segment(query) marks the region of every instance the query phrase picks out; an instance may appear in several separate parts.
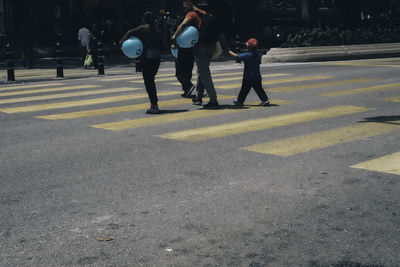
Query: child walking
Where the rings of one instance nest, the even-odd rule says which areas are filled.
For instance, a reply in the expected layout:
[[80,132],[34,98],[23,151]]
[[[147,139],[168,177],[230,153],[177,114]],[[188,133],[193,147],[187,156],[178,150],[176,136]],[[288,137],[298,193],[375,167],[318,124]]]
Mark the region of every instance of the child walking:
[[232,102],[237,106],[242,106],[251,88],[253,88],[262,102],[259,104],[262,106],[267,106],[270,102],[268,97],[265,91],[262,86],[262,79],[260,71],[261,57],[257,50],[258,42],[255,38],[251,38],[245,43],[248,49],[248,52],[237,54],[229,50],[229,54],[236,58],[241,59],[245,63],[241,89],[239,93],[238,98]]

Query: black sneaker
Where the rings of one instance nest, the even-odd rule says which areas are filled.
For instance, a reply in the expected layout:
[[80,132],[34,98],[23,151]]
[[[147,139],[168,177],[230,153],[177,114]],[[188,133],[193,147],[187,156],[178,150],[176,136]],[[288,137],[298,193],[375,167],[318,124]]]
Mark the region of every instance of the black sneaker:
[[243,106],[243,103],[239,102],[238,99],[234,99],[236,100],[233,100],[233,104],[236,106]]
[[159,114],[160,112],[158,106],[152,105],[151,105],[149,110],[146,111],[147,114]]
[[185,98],[191,98],[191,95],[194,90],[196,87],[195,85],[192,85],[189,89],[184,92],[181,96]]
[[210,102],[204,105],[203,104],[203,108],[215,108],[219,106],[218,102],[215,100],[214,101],[210,101]]
[[202,105],[202,98],[197,96],[196,97],[192,99],[192,103],[195,105]]
[[263,101],[260,103],[260,106],[267,106],[271,103],[270,102],[268,99]]

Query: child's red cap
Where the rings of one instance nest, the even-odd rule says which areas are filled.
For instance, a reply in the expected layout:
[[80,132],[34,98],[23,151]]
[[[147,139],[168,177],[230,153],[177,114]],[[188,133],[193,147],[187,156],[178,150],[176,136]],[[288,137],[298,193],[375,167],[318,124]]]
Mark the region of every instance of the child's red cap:
[[245,44],[246,44],[248,48],[256,48],[258,47],[258,43],[257,39],[253,38],[249,39]]

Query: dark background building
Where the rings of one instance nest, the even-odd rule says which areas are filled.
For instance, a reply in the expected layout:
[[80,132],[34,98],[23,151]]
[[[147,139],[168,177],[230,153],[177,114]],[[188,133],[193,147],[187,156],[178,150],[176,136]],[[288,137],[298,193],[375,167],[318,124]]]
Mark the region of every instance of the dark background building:
[[[160,25],[167,40],[171,32],[182,19],[182,0],[0,0],[0,44],[3,48],[6,41],[12,41],[16,49],[27,44],[35,46],[37,51],[44,47],[54,46],[61,32],[63,46],[78,46],[77,33],[81,26],[86,25],[109,47],[118,40],[127,29],[137,26],[144,11],[151,10],[159,16]],[[224,25],[225,33],[232,43],[238,35],[241,41],[251,37],[258,38],[261,46],[267,48],[281,45],[285,41],[288,34],[297,32],[304,28],[323,27],[356,27],[362,23],[376,24],[383,22],[387,25],[399,18],[399,0],[250,0],[198,0],[199,4],[218,16]]]

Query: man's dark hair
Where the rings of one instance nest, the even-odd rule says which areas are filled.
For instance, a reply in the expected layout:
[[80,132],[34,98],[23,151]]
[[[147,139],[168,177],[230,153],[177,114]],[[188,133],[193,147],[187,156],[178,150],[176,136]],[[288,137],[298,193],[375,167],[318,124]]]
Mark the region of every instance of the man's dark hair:
[[146,11],[143,16],[144,21],[149,24],[154,24],[155,19],[154,14],[150,11]]

